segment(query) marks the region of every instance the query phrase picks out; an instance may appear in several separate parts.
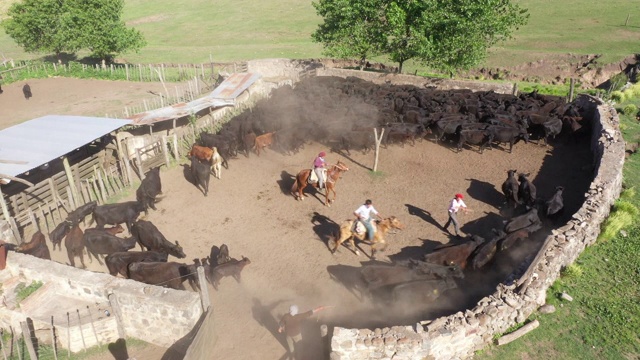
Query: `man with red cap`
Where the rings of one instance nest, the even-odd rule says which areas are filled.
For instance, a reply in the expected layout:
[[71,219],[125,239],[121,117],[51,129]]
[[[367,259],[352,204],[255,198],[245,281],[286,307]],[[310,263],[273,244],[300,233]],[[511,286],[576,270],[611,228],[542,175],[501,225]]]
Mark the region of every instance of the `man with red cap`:
[[449,217],[447,222],[443,228],[448,231],[448,228],[451,223],[454,225],[455,235],[459,237],[459,223],[457,219],[457,212],[461,209],[465,213],[469,210],[463,200],[463,194],[457,193],[451,201],[448,210],[448,215]]
[[323,151],[318,154],[318,155],[315,159],[313,165],[313,170],[316,174],[318,178],[318,187],[319,189],[323,188],[324,184],[324,176],[323,171],[326,164],[326,162],[324,158],[327,154]]

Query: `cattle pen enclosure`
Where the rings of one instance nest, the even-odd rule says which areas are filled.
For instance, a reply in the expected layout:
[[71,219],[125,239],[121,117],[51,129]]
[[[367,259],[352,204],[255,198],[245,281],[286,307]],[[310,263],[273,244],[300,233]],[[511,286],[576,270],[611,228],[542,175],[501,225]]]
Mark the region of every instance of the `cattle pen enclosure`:
[[[334,327],[383,327],[395,318],[399,325],[415,325],[415,319],[425,319],[470,307],[485,294],[490,294],[495,285],[488,285],[462,301],[460,290],[441,298],[442,303],[450,302],[452,308],[436,304],[415,314],[383,312],[359,294],[353,279],[354,270],[370,261],[357,257],[345,247],[331,257],[325,246],[332,225],[349,217],[354,208],[366,198],[373,198],[378,209],[386,215],[396,215],[408,225],[405,231],[389,237],[389,249],[381,261],[391,261],[418,256],[449,240],[437,226],[447,220],[442,211],[453,189],[460,189],[470,196],[475,212],[465,221],[464,233],[474,233],[500,221],[498,188],[508,167],[531,173],[541,192],[548,194],[555,184],[547,179],[573,160],[566,182],[589,174],[592,160],[588,157],[563,155],[562,149],[572,149],[578,146],[556,141],[549,150],[535,144],[515,146],[512,156],[498,149],[480,155],[467,148],[460,154],[427,140],[404,148],[393,145],[381,152],[380,175],[369,174],[371,156],[354,152],[350,155],[337,152],[328,156],[330,162],[340,159],[349,162],[350,170],[338,184],[338,201],[330,208],[324,208],[314,195],[303,202],[295,202],[288,194],[291,176],[306,166],[317,152],[326,147],[317,143],[307,144],[300,153],[288,156],[269,151],[259,159],[254,156],[231,161],[231,166],[220,181],[212,180],[213,192],[206,200],[192,188],[182,173],[176,174],[176,167],[162,173],[168,196],[159,203],[160,211],[151,213],[150,218],[171,238],[180,239],[190,257],[203,255],[211,244],[229,243],[232,256],[246,255],[253,261],[244,273],[242,286],[224,281],[220,291],[212,294],[214,317],[224,330],[217,328],[215,349],[233,357],[258,358],[258,354],[248,354],[230,343],[235,338],[250,339],[266,353],[279,357],[283,349],[272,329],[273,321],[281,315],[293,300],[302,307],[313,307],[321,300],[338,306],[319,320]],[[208,214],[209,225],[194,223],[178,210],[186,208],[193,212]],[[321,354],[323,350],[314,327],[307,328],[308,346]],[[588,182],[576,187],[572,202],[575,212],[584,193],[589,190]],[[228,328],[239,319],[250,325],[244,329]],[[324,216],[329,222],[313,222],[314,212]],[[180,229],[193,229],[187,239]],[[313,108],[298,109],[310,113]],[[253,209],[246,215],[241,209]],[[488,220],[480,219],[486,212]]]

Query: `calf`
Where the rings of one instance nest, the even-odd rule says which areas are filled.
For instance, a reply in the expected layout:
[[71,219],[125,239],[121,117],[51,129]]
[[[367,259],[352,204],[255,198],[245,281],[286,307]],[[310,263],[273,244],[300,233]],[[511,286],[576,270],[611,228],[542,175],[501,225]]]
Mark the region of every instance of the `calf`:
[[239,284],[241,280],[241,272],[243,268],[252,262],[249,259],[243,256],[241,261],[234,259],[228,262],[217,266],[211,269],[211,280],[213,287],[217,290],[219,285],[222,278],[228,276],[233,276]]
[[528,143],[529,139],[529,135],[524,127],[517,128],[497,126],[491,126],[487,129],[492,133],[492,142],[505,143],[509,143],[509,153],[512,153],[512,149],[514,144],[521,139]]
[[53,245],[53,250],[55,250],[56,244],[58,247],[61,251],[61,243],[64,238],[69,232],[72,226],[71,222],[65,220],[56,226],[53,231],[49,235],[50,239]]
[[252,131],[248,131],[243,137],[242,141],[243,141],[245,157],[249,157],[250,150],[252,149],[255,144],[256,138],[256,134]]
[[193,156],[191,159],[191,173],[196,186],[200,191],[200,187],[202,187],[202,191],[205,197],[208,195],[209,186],[211,169],[210,168],[210,164],[202,162],[197,157]]
[[71,223],[75,223],[84,222],[86,216],[92,213],[97,205],[97,201],[93,201],[81,206],[69,213],[66,219],[68,221]]
[[562,131],[563,123],[559,118],[553,117],[546,122],[542,124],[544,131],[544,140],[545,146],[547,146],[549,137],[554,138]]
[[78,223],[74,224],[65,238],[65,246],[69,260],[71,266],[75,267],[74,257],[80,257],[82,268],[86,268],[84,261],[83,252],[85,248],[83,238],[83,232],[80,228]]
[[556,216],[561,215],[562,211],[564,207],[563,202],[563,197],[562,192],[563,194],[564,187],[558,185],[554,194],[545,204],[545,212],[547,217],[552,217]]
[[211,247],[209,259],[211,267],[215,267],[230,261],[231,259],[229,255],[229,250],[227,245],[223,244],[219,249],[215,244]]
[[424,261],[436,264],[450,266],[454,265],[464,270],[466,267],[468,258],[472,254],[474,250],[484,242],[484,239],[473,234],[470,241],[463,244],[445,247],[443,248],[437,249],[431,253],[424,256]]
[[518,230],[534,224],[540,224],[540,219],[538,215],[538,212],[536,208],[531,208],[528,212],[522,215],[515,217],[507,222],[506,223],[504,231],[509,234]]
[[136,191],[136,198],[139,203],[141,203],[144,208],[145,214],[148,215],[148,208],[155,210],[157,210],[155,206],[156,201],[156,197],[162,193],[161,179],[159,173],[160,167],[155,167],[146,173],[145,177]]
[[130,201],[128,202],[96,206],[93,212],[93,218],[97,225],[95,226],[99,229],[102,229],[105,224],[116,225],[123,223],[125,223],[130,234],[133,222],[137,219],[141,212],[145,210],[143,204],[137,201]]
[[25,84],[22,89],[23,93],[24,96],[26,100],[29,100],[32,96],[32,92],[29,84]]
[[182,248],[177,241],[173,244],[166,239],[164,235],[160,232],[154,224],[148,221],[140,220],[133,225],[133,234],[143,251],[146,249],[150,251],[155,251],[164,252],[179,258],[185,258],[186,256]]
[[518,178],[519,182],[518,191],[518,197],[525,205],[532,206],[536,203],[536,188],[528,179],[528,174],[523,174],[521,173]]
[[43,259],[51,260],[50,252],[46,244],[46,240],[45,235],[40,231],[35,232],[30,241],[22,244],[16,248],[16,252],[31,255]]
[[497,246],[498,242],[502,240],[506,235],[503,231],[493,229],[494,235],[491,239],[480,246],[475,252],[472,259],[471,264],[472,269],[476,270],[481,268],[493,259],[495,255],[497,250]]
[[223,161],[222,165],[228,169],[229,167],[227,160],[237,155],[237,145],[233,139],[229,137],[225,137],[221,135],[205,133],[201,133],[199,144],[211,148],[216,147],[221,156]]
[[191,149],[186,156],[190,158],[194,156],[200,160],[204,162],[212,163],[211,162],[213,154],[212,150],[210,147],[202,146],[198,146],[197,144],[193,144]]
[[275,132],[274,130],[274,132],[263,134],[256,137],[253,149],[255,153],[259,156],[260,155],[260,151],[266,149],[264,148],[269,147],[273,144]]
[[98,255],[107,255],[119,252],[127,251],[135,247],[136,243],[136,238],[132,236],[131,238],[123,239],[118,237],[106,230],[94,229],[86,229],[84,235],[83,240],[87,249],[87,255],[92,263],[92,254],[102,266],[102,263]]
[[457,151],[460,152],[462,148],[462,146],[466,143],[477,145],[479,145],[479,152],[482,153],[487,144],[490,144],[493,139],[493,133],[487,130],[461,130],[459,136],[457,147]]
[[127,268],[129,264],[136,262],[166,262],[168,258],[168,254],[163,252],[149,251],[126,251],[122,252],[117,252],[109,254],[105,258],[105,263],[111,275],[116,277],[118,273],[124,277],[127,277]]
[[183,284],[184,281],[194,276],[188,265],[175,262],[135,262],[129,264],[127,268],[127,277],[130,279],[152,285],[162,286],[178,290],[186,290]]
[[212,173],[219,179],[221,179],[221,170],[224,160],[220,154],[218,152],[216,147],[212,148],[213,154],[212,153],[211,167]]
[[517,173],[517,170],[508,170],[507,172],[508,174],[507,179],[503,182],[502,186],[502,190],[505,196],[507,205],[515,208],[518,203],[518,194],[519,184],[515,177],[515,173]]

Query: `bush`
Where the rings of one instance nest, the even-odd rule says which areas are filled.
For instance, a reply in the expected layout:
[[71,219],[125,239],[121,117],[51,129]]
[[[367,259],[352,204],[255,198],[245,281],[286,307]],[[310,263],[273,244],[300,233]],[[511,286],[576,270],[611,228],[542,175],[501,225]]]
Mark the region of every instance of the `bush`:
[[561,270],[561,274],[562,278],[569,279],[573,280],[578,278],[583,274],[583,270],[582,269],[579,265],[575,264],[571,264]]
[[624,101],[625,99],[625,95],[623,92],[619,91],[612,91],[610,95],[610,99],[618,103],[620,103]]
[[627,75],[623,72],[610,77],[610,84],[609,91],[617,91],[621,89],[628,81],[628,79]]
[[25,283],[21,283],[17,285],[15,290],[16,292],[16,299],[18,303],[24,300],[25,299],[41,287],[42,287],[43,283],[39,281],[32,281],[32,282],[28,287]]
[[634,116],[638,113],[638,109],[636,105],[632,104],[627,104],[623,109],[623,114],[628,115]]
[[633,99],[635,96],[632,89],[628,88],[630,89],[625,89],[623,92],[626,101]]
[[621,230],[634,224],[640,213],[640,210],[632,203],[626,200],[619,199],[616,202],[613,210],[602,226],[602,230],[598,238],[600,240],[608,241],[616,236]]

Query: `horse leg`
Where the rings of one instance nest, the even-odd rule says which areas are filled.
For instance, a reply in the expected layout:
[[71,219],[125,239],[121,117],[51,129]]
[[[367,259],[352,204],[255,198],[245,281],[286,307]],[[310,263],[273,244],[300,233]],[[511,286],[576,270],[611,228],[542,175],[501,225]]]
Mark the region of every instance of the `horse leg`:
[[358,249],[355,244],[355,236],[351,236],[349,240],[350,246],[351,248],[355,253],[358,257],[360,254],[360,253]]

